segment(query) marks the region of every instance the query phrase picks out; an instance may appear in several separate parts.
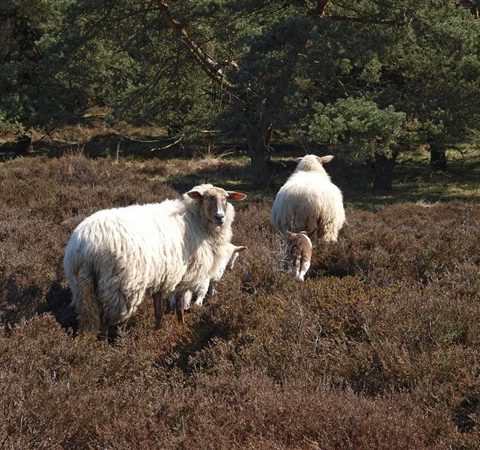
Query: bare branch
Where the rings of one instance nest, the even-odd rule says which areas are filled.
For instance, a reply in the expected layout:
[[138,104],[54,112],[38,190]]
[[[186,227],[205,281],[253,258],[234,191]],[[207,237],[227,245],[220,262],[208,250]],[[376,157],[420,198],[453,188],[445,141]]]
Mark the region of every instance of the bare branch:
[[151,152],[156,151],[165,150],[174,146],[181,142],[183,140],[184,136],[183,134],[179,134],[177,139],[176,139],[171,143],[167,145],[162,147],[158,147],[152,148],[150,150]]
[[193,41],[187,32],[178,21],[174,19],[167,4],[161,0],[153,0],[162,14],[163,20],[167,27],[170,28],[190,51],[205,73],[216,82],[229,88],[233,88],[235,87],[227,78],[221,68],[221,65],[212,58],[198,45]]
[[270,142],[273,130],[273,126],[271,125],[270,125],[267,130],[265,136],[265,145],[268,146]]
[[[121,138],[121,140],[125,139],[126,140],[134,142],[143,143],[154,143],[165,142],[166,138],[163,137],[158,139],[141,139],[122,133],[112,130],[111,134],[115,135]],[[177,137],[173,137],[174,140]],[[169,138],[167,139],[171,139],[173,138]]]
[[337,16],[324,16],[323,19],[327,20],[349,22],[355,23],[372,24],[382,25],[389,26],[403,26],[407,24],[407,22],[403,20],[379,19],[367,17],[359,17]]
[[[374,24],[390,26],[401,26],[405,25],[405,20],[396,20],[371,17],[362,17],[359,15],[354,16],[334,15],[327,15],[326,12],[329,0],[316,0],[316,6],[310,13],[310,15],[316,18],[321,18],[327,20],[349,22],[355,23]],[[349,5],[344,5],[339,2],[339,6],[350,11],[350,12],[357,13],[357,11]]]
[[103,24],[107,18],[111,15],[118,0],[112,0],[109,5],[106,6],[104,15],[97,21],[93,23],[85,33],[83,40],[85,42],[97,36],[101,32],[103,28]]
[[313,11],[313,15],[317,16],[318,17],[323,17],[327,6],[328,4],[328,0],[317,0],[316,3],[316,5]]

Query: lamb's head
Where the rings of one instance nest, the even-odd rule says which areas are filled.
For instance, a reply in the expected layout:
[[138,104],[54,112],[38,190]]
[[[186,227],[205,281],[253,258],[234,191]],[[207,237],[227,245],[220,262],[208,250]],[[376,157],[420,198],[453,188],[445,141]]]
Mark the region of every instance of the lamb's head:
[[188,197],[200,202],[202,212],[207,222],[211,223],[217,226],[221,226],[225,223],[228,209],[228,200],[233,201],[239,201],[246,198],[246,194],[233,191],[225,191],[224,189],[210,185],[200,185],[187,192]]
[[321,157],[311,154],[300,158],[296,160],[298,163],[295,172],[301,171],[312,172],[317,172],[328,176],[328,175],[322,165],[329,162],[335,157],[333,155],[329,155]]
[[235,262],[238,257],[239,253],[247,249],[247,247],[243,246],[237,246],[229,242],[227,245],[222,247],[220,251],[218,262],[218,266],[212,269],[211,281],[215,283],[219,281],[223,276],[226,270],[232,270]]
[[301,231],[297,233],[292,232],[287,230],[286,235],[286,240],[288,245],[297,247],[304,251],[309,248],[312,249],[312,244],[307,231]]
[[234,264],[239,255],[239,251],[240,253],[248,248],[245,246],[237,246],[233,244],[229,243],[229,259],[227,264],[226,267],[227,270],[232,270],[234,266]]

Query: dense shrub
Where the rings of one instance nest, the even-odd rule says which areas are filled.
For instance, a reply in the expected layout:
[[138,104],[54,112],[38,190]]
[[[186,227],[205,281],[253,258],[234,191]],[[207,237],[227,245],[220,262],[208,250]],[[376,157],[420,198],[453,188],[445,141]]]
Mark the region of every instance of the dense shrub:
[[71,231],[82,218],[101,208],[162,200],[179,195],[164,182],[169,175],[165,161],[131,162],[68,156],[57,159],[18,159],[0,166],[0,321],[3,327],[0,339],[0,441],[4,447],[93,448],[187,447],[212,448],[477,448],[480,443],[478,424],[480,417],[480,275],[479,202],[451,202],[427,207],[411,203],[382,207],[377,213],[347,207],[348,224],[342,232],[338,244],[317,245],[309,277],[303,285],[280,271],[282,244],[269,225],[269,202],[256,200],[238,206],[233,242],[250,247],[218,287],[217,295],[201,310],[188,314],[186,327],[178,326],[172,316],[166,316],[162,330],[153,331],[152,304],[146,301],[136,316],[119,328],[113,343],[75,334],[75,319],[68,305],[70,295],[62,275],[63,249]]

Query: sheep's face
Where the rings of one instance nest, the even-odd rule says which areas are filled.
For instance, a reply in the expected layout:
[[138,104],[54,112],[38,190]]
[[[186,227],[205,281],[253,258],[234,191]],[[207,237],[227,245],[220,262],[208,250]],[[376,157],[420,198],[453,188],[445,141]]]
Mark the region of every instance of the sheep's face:
[[202,192],[198,190],[192,190],[187,193],[191,198],[201,202],[202,210],[205,217],[208,221],[218,226],[221,226],[225,223],[226,219],[228,200],[236,201],[243,200],[246,196],[245,194],[231,191],[226,191],[220,188],[215,187],[211,187]]

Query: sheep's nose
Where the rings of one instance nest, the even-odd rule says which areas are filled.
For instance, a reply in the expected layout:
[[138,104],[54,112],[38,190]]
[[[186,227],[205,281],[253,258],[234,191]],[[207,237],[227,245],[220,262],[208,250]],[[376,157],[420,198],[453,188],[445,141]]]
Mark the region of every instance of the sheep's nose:
[[225,214],[221,213],[216,213],[215,215],[215,219],[219,222],[223,222],[225,217]]

